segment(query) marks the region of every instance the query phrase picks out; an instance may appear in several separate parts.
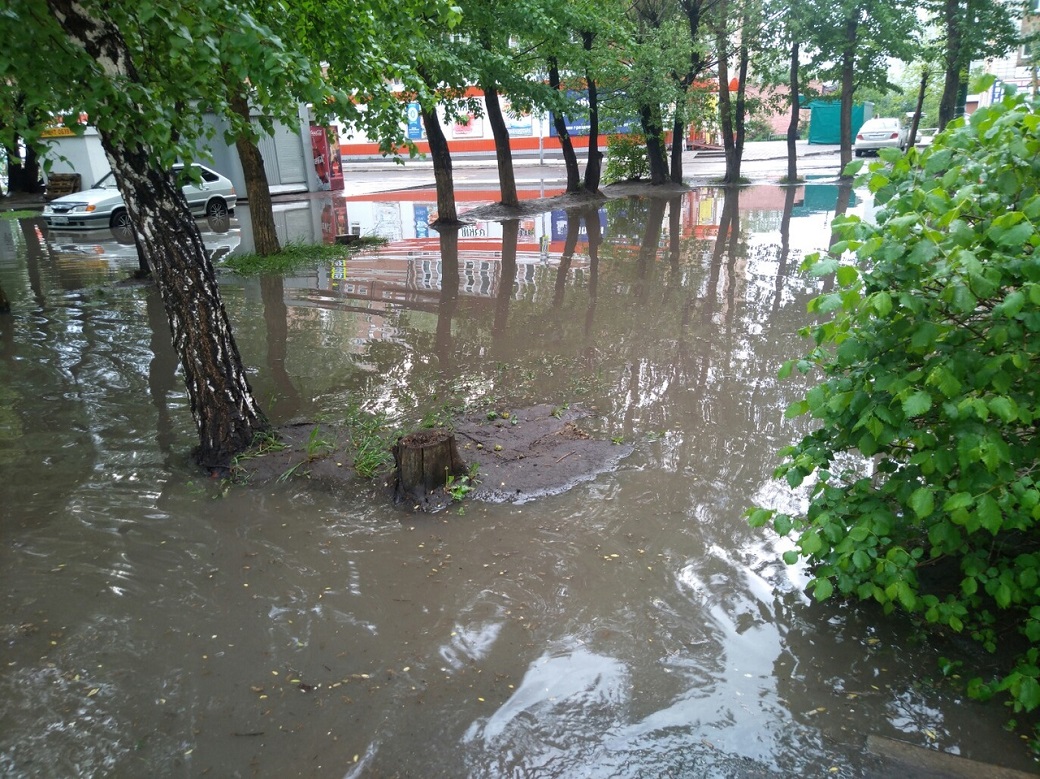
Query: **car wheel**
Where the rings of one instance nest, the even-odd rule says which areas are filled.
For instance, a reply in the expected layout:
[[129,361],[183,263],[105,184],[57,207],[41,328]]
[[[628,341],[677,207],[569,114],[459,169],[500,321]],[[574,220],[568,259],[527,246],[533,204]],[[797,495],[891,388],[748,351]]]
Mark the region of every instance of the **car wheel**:
[[205,214],[207,218],[218,219],[227,219],[229,213],[226,202],[222,199],[216,198],[207,203]]
[[133,228],[132,222],[126,209],[120,208],[113,212],[110,218],[110,227],[113,232],[124,233],[132,232]]
[[863,155],[863,154],[862,150],[855,150],[855,156],[860,159]]

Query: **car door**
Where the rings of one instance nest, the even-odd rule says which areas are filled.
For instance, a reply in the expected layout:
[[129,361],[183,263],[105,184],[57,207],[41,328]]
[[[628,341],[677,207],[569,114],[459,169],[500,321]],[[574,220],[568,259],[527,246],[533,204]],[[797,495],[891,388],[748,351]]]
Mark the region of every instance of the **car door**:
[[[182,185],[182,191],[193,214],[199,214],[204,213],[209,194],[209,183],[207,179],[207,171],[200,166],[194,165],[194,170],[199,176],[198,182],[187,180]],[[174,176],[178,175],[184,166],[180,165],[174,167]]]

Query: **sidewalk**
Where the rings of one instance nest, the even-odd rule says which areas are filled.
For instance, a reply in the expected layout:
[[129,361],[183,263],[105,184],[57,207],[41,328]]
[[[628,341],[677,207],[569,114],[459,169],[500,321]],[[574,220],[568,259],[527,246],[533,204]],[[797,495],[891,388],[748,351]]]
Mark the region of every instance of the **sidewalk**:
[[[358,159],[344,159],[343,167],[345,179],[344,190],[335,194],[348,197],[378,194],[395,190],[434,186],[433,163],[429,158],[406,159],[402,165],[390,159],[372,158]],[[562,154],[557,150],[546,150],[541,156],[535,151],[515,155],[513,161],[518,184],[538,184],[548,187],[565,184],[566,174]],[[498,186],[497,162],[493,154],[453,156],[452,165],[458,187],[494,188]],[[747,142],[742,160],[744,165],[749,165],[748,172],[776,179],[786,171],[787,141]],[[684,151],[683,158],[685,177],[690,186],[699,186],[719,175],[725,157],[721,151]],[[797,141],[796,147],[799,160],[811,159],[815,163],[829,166],[831,157],[836,172],[840,147],[836,145],[809,145],[807,141]],[[43,195],[27,195],[19,193],[0,198],[0,211],[25,210],[41,211],[45,203]],[[276,200],[304,199],[325,193],[292,192],[276,195]],[[578,154],[579,166],[583,172],[585,164],[585,154]]]

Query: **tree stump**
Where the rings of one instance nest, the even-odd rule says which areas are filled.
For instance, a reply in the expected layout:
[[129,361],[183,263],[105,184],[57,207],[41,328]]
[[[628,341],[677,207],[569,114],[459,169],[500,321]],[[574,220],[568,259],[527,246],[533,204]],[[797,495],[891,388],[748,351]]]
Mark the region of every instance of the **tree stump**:
[[467,472],[466,465],[462,459],[453,434],[445,430],[429,430],[414,433],[401,437],[392,449],[396,467],[396,480],[395,497],[397,501],[414,500],[428,506],[431,502],[431,493],[446,485],[449,475],[457,479]]

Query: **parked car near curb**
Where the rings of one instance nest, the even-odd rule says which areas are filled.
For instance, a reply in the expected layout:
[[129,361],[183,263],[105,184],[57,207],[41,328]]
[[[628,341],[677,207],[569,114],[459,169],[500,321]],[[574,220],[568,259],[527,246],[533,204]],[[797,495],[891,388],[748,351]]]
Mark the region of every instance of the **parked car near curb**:
[[[127,230],[131,229],[130,218],[116,184],[114,175],[110,172],[90,189],[56,198],[44,207],[43,216],[46,226],[64,230],[110,228],[114,230]],[[226,218],[234,210],[237,200],[234,187],[229,179],[207,167],[197,164],[192,164],[199,175],[198,183],[189,180],[181,187],[193,216],[200,217]],[[184,165],[175,165],[172,170],[173,175],[180,173]]]
[[897,148],[903,150],[907,145],[907,130],[897,118],[886,118],[876,117],[865,122],[857,133],[854,146],[856,157],[861,157],[867,154],[876,154],[880,148]]
[[938,132],[938,128],[926,128],[918,130],[915,140],[915,147],[925,147],[930,146]]

